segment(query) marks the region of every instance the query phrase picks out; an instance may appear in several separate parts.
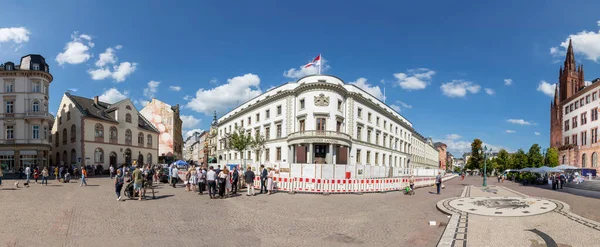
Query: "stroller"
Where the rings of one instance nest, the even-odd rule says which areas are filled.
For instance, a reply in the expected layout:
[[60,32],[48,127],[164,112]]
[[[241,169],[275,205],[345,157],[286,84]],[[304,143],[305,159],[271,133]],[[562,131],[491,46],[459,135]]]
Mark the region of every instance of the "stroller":
[[[139,197],[138,193],[134,190],[134,183],[132,179],[131,181],[126,184],[124,191],[124,195],[128,197],[130,199],[134,199]],[[151,184],[151,182],[147,182],[145,179],[142,186],[142,197],[145,197],[145,193],[143,191],[145,189],[150,189],[152,192],[152,199],[156,199],[155,194],[154,188]]]
[[63,182],[66,183],[70,183],[71,177],[70,173],[67,172],[64,176]]

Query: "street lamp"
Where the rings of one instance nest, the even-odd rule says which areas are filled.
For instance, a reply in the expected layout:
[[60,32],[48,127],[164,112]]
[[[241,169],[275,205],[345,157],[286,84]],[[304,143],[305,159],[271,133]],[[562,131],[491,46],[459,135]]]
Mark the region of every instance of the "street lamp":
[[[487,146],[484,146],[483,155],[484,153],[484,166],[483,183],[483,187],[487,187],[487,180],[486,165],[487,155],[488,151]],[[489,150],[490,154],[492,151],[491,147]]]

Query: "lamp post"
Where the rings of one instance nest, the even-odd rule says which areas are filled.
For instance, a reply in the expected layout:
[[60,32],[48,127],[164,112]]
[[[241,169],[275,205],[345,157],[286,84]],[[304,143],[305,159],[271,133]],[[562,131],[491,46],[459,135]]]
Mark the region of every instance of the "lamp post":
[[[484,146],[483,155],[484,153],[484,166],[483,183],[483,187],[487,187],[487,178],[486,167],[487,153],[488,151],[487,146]],[[490,147],[490,152],[491,154],[492,150]]]

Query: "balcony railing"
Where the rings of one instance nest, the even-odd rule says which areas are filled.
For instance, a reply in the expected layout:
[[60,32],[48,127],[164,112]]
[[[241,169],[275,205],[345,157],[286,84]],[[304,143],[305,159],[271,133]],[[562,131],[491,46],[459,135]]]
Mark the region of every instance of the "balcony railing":
[[50,145],[51,144],[48,140],[40,139],[0,139],[0,144],[46,144]]
[[38,111],[37,112],[33,111],[29,111],[24,114],[25,119],[26,118],[42,118],[51,119],[53,118],[52,114],[46,112]]
[[325,141],[323,142],[329,142],[326,140],[333,139],[343,141],[350,143],[351,137],[351,136],[345,133],[334,131],[324,131],[314,130],[310,130],[308,131],[301,131],[292,133],[288,135],[288,140],[294,140],[308,138],[321,138]]

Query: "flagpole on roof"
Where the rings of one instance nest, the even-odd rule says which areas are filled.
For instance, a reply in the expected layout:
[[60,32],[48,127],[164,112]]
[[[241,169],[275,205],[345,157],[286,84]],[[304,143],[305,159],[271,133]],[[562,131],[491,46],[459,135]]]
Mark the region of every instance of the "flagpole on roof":
[[320,53],[319,55],[319,59],[318,64],[319,62],[318,72],[319,76],[321,73],[321,66],[322,62],[321,64],[322,57]]

